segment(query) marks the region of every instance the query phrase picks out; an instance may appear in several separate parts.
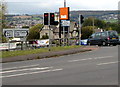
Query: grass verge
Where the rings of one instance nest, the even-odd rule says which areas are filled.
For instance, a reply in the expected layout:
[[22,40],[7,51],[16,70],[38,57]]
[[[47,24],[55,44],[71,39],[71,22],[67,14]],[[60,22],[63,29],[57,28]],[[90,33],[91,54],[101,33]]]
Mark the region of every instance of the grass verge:
[[[49,52],[48,49],[49,48],[42,48],[38,49],[25,50],[11,51],[2,51],[2,58],[7,58],[11,57],[24,55],[35,54],[42,53]],[[63,47],[51,47],[51,51],[59,51],[71,49],[80,47],[82,46],[65,46]]]

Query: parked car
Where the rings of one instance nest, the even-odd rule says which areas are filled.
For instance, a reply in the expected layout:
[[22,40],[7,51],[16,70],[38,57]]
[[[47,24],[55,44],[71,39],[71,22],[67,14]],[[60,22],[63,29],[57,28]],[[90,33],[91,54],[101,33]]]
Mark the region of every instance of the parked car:
[[119,40],[119,37],[117,32],[115,31],[105,31],[103,32],[98,32],[93,34],[88,38],[88,42],[86,42],[90,45],[97,45],[101,46],[102,45],[104,46],[107,45],[105,46],[110,45],[114,45],[114,46],[118,44]]
[[[82,39],[84,40],[80,40],[81,45],[87,45],[88,39]],[[78,41],[77,40],[76,45],[79,45]]]

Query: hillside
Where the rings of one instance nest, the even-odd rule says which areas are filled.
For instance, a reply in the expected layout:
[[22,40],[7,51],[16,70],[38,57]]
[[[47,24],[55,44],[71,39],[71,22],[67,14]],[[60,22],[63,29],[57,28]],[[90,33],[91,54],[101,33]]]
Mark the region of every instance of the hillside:
[[106,11],[73,11],[69,12],[71,13],[71,20],[74,21],[78,21],[78,15],[81,14],[86,18],[91,17],[92,17],[104,20],[108,22],[116,22],[118,19],[118,11],[116,10],[110,10],[112,11],[108,10]]

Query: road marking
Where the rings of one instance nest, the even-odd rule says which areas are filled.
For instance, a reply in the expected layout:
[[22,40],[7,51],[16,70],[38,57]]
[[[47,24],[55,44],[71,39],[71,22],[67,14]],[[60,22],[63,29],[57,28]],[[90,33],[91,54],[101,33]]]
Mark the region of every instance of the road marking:
[[105,65],[118,63],[118,61],[114,61],[116,62],[112,62],[102,63],[96,64],[99,65]]
[[2,76],[0,78],[6,78],[19,76],[28,75],[40,73],[52,72],[64,70],[61,68],[57,69],[54,69],[41,71],[28,73],[16,74],[14,75]]
[[16,70],[4,71],[0,72],[1,73],[7,73],[20,71],[28,71],[26,70],[30,71],[37,70],[41,70],[53,68],[54,67],[45,67],[41,68],[37,67],[39,68],[34,68],[22,69]]
[[91,60],[93,58],[87,58],[86,59],[82,59],[72,60],[67,61],[69,62],[76,62],[80,61]]
[[106,56],[102,57],[97,57],[92,59],[98,59],[109,58],[113,57],[114,56]]
[[38,64],[34,65],[30,65],[26,66],[15,67],[9,68],[4,68],[1,70],[8,70],[12,69],[25,68],[38,66],[40,65]]
[[114,56],[105,56],[104,57],[100,57],[90,58],[82,59],[72,60],[67,61],[69,62],[75,62],[88,60],[97,59],[99,59],[110,58]]

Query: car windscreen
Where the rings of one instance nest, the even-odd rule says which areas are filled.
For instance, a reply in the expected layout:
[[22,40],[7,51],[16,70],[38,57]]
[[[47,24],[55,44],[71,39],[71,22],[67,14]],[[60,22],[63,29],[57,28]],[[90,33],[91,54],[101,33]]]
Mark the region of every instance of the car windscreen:
[[118,36],[118,33],[115,31],[110,31],[108,32],[109,36]]

